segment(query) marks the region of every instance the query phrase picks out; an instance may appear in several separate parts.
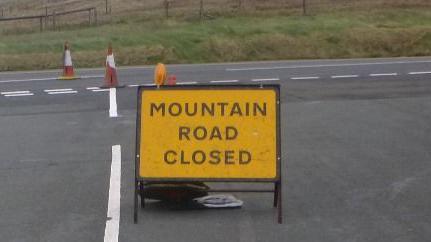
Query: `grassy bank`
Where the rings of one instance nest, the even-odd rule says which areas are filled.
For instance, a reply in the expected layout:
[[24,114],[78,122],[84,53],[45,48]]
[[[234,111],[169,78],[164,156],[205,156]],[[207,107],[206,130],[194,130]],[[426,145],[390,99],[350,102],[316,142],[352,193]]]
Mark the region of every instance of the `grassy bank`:
[[187,63],[261,60],[323,58],[387,57],[400,56],[416,56],[431,55],[431,10],[424,8],[392,8],[368,11],[342,11],[322,13],[314,16],[293,16],[285,12],[267,12],[260,14],[236,16],[224,16],[202,22],[198,20],[173,19],[169,20],[150,20],[137,17],[129,17],[96,27],[70,27],[57,32],[10,33],[1,35],[0,42],[0,71],[13,70],[56,68],[61,67],[62,45],[66,39],[72,43],[72,56],[77,67],[103,67],[107,43],[112,41],[118,65],[131,65],[152,64],[157,62],[174,63]]

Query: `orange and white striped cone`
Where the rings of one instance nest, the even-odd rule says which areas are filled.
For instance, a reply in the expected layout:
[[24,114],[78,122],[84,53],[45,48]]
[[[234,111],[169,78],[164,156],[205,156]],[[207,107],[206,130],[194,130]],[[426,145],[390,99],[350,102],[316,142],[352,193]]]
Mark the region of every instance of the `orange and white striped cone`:
[[105,74],[105,82],[103,86],[101,87],[106,88],[111,88],[124,87],[124,85],[119,85],[118,80],[114,56],[112,47],[111,43],[110,45],[109,43],[107,56],[105,64],[106,69]]
[[70,80],[77,79],[79,78],[75,76],[74,71],[71,54],[70,47],[68,41],[66,41],[64,45],[63,64],[63,73],[61,77],[59,77],[59,79],[64,80]]

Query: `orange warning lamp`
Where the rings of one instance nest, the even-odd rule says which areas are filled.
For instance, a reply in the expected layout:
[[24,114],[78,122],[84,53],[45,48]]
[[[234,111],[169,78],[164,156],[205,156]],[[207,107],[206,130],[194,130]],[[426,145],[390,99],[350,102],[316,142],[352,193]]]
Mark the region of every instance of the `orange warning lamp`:
[[158,63],[155,69],[154,82],[157,86],[160,86],[164,84],[166,80],[167,76],[167,73],[165,65],[161,63]]
[[175,75],[171,75],[168,77],[167,84],[168,85],[176,85],[176,77]]

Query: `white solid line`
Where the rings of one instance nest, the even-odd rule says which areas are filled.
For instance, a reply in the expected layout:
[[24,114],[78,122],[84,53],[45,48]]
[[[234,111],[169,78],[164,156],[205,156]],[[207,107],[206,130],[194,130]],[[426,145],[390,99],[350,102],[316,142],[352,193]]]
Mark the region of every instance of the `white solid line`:
[[57,77],[53,78],[41,78],[31,79],[15,80],[6,80],[0,81],[0,83],[4,83],[19,82],[23,82],[38,81],[52,80],[56,80],[59,78]]
[[250,81],[254,82],[258,82],[273,81],[278,81],[281,79],[277,78],[267,78],[265,79],[253,79]]
[[186,85],[193,84],[197,84],[197,82],[179,82],[176,84],[181,85]]
[[143,84],[143,86],[157,86],[155,84],[151,83],[149,84]]
[[22,93],[20,94],[8,94],[3,96],[8,97],[15,97],[28,96],[32,96],[35,94],[31,93]]
[[371,74],[369,75],[375,77],[384,76],[396,76],[399,74],[397,73],[379,73],[375,74]]
[[128,85],[128,87],[137,87],[141,85],[138,84],[130,84],[132,85]]
[[96,78],[104,78],[104,75],[88,75],[86,76],[80,76],[81,79],[85,79]]
[[75,91],[59,91],[57,92],[48,92],[49,95],[64,94],[75,94],[79,92]]
[[116,88],[110,88],[110,106],[109,113],[110,117],[118,117],[117,109],[116,92]]
[[21,94],[30,93],[30,91],[12,91],[8,92],[1,92],[0,94],[4,95],[15,94]]
[[118,242],[119,232],[120,213],[121,191],[121,145],[113,145],[112,148],[112,156],[111,171],[109,192],[108,205],[106,226],[105,229],[104,242]]
[[355,78],[360,76],[357,75],[338,75],[334,76],[332,76],[330,77],[334,79],[341,78]]
[[291,77],[292,80],[302,80],[315,79],[319,79],[319,77],[313,76],[309,77]]
[[214,81],[210,81],[210,83],[235,83],[240,81],[238,80],[218,80]]
[[101,88],[99,87],[88,87],[85,89],[90,90],[97,90]]
[[45,92],[59,92],[66,91],[70,91],[74,90],[69,88],[67,89],[49,89],[43,91]]
[[[48,78],[42,78],[24,79],[6,80],[0,81],[0,83],[5,83],[20,82],[24,82],[39,81],[56,80],[58,80],[58,77],[50,77]],[[91,76],[80,76],[79,78],[83,79],[98,78],[102,78],[105,76],[101,75],[95,75]]]
[[407,74],[411,75],[415,75],[426,74],[431,74],[431,71],[426,71],[422,72],[410,72]]
[[377,65],[386,65],[401,64],[405,64],[426,63],[430,63],[431,61],[395,61],[391,62],[379,62],[351,63],[331,64],[309,65],[301,65],[283,66],[263,67],[241,68],[227,68],[224,70],[229,71],[244,71],[263,70],[287,69],[308,68],[332,67],[354,66],[358,66]]
[[109,89],[97,89],[93,90],[90,91],[94,92],[106,92],[111,90]]
[[[234,65],[267,64],[291,63],[295,63],[299,61],[303,62],[310,63],[317,61],[328,63],[333,63],[349,61],[374,61],[370,63],[375,63],[379,61],[384,64],[400,64],[407,63],[405,64],[427,63],[431,63],[428,57],[395,57],[393,58],[362,58],[348,59],[344,58],[340,59],[320,59],[312,60],[308,59],[292,60],[266,61],[252,61],[234,62],[216,63],[194,64],[176,64],[168,65],[168,67],[173,68],[189,68],[193,66],[217,66]],[[0,76],[4,75],[27,74],[31,74],[56,73],[60,73],[64,70],[60,69],[53,70],[29,71],[9,71],[0,73]],[[149,65],[142,65],[140,66],[130,66],[118,67],[118,70],[138,69],[142,69],[153,70],[155,66]],[[105,71],[105,68],[79,68],[80,72],[83,73],[89,71],[99,71],[101,72]],[[361,63],[367,63],[365,62],[358,62]]]

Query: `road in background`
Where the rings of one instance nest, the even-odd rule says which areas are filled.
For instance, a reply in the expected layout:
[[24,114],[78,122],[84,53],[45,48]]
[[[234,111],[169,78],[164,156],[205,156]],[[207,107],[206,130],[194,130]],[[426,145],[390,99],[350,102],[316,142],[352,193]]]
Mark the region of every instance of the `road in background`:
[[132,220],[136,92],[136,85],[152,84],[153,66],[119,68],[119,80],[127,86],[116,92],[118,117],[110,118],[110,92],[97,88],[103,84],[103,69],[77,70],[83,79],[71,81],[55,81],[58,71],[18,72],[0,73],[0,136],[2,140],[0,148],[0,233],[3,241],[104,241],[111,173],[112,146],[121,144],[121,212],[119,232],[119,241],[426,241],[431,235],[430,206],[431,192],[428,185],[431,181],[431,58],[395,58],[383,59],[288,61],[167,66],[168,71],[177,76],[179,85],[200,84],[253,84],[280,83],[282,98],[282,132],[284,208],[285,224],[277,225],[271,195],[253,194],[234,194],[245,202],[243,209],[227,210],[191,210],[176,208],[160,203],[152,203],[144,210],[140,210],[140,224],[134,225]]

